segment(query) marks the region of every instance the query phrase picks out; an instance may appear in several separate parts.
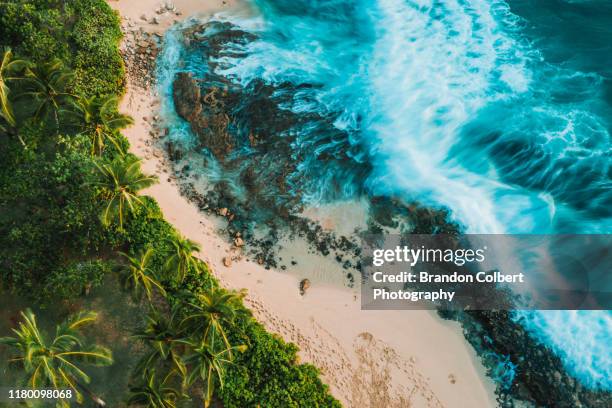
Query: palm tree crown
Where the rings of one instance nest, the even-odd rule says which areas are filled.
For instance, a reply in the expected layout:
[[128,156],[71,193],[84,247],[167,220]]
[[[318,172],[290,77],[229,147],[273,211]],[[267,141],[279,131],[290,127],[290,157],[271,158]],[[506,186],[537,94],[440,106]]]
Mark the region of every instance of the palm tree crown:
[[170,385],[169,383],[173,374],[169,373],[160,381],[157,377],[154,370],[147,370],[143,377],[143,382],[136,386],[130,388],[131,395],[127,402],[129,406],[135,405],[139,407],[154,408],[176,408],[178,401],[182,398],[186,397],[183,393]]
[[189,343],[192,350],[191,354],[185,357],[185,363],[189,366],[191,370],[187,378],[187,383],[191,385],[197,380],[201,380],[204,388],[204,405],[206,408],[210,406],[216,382],[218,382],[222,389],[224,385],[223,380],[226,366],[232,363],[232,351],[234,350],[242,352],[246,350],[246,346],[243,345],[223,348],[222,350],[216,351],[214,346],[206,342],[196,343]]
[[135,370],[138,373],[144,374],[149,371],[155,368],[158,363],[169,363],[171,370],[176,371],[184,380],[186,377],[186,368],[180,356],[180,352],[183,347],[179,342],[184,339],[182,331],[176,322],[175,314],[172,314],[169,319],[165,317],[158,312],[154,310],[146,318],[147,323],[145,329],[135,332],[134,337],[142,340],[151,347],[150,351],[143,356]]
[[73,97],[68,91],[68,87],[74,75],[65,69],[62,62],[58,59],[30,67],[26,71],[24,82],[25,91],[18,96],[23,97],[27,97],[27,103],[32,102],[34,109],[34,117],[41,121],[45,121],[50,118],[53,118],[57,130],[59,130],[59,110]]
[[3,53],[0,63],[0,116],[11,126],[16,126],[16,121],[13,112],[9,97],[10,89],[8,86],[8,82],[16,78],[8,76],[28,65],[26,61],[13,58],[13,54],[10,48],[6,48]]
[[[6,337],[0,338],[0,343],[12,348],[15,356],[10,361],[21,364],[27,376],[27,385],[32,388],[41,388],[48,387],[72,389],[77,397],[77,401],[82,402],[83,398],[79,390],[81,386],[80,382],[90,383],[91,378],[79,367],[80,363],[97,366],[107,366],[113,363],[111,350],[97,345],[84,345],[79,329],[95,321],[97,316],[95,312],[82,312],[75,315],[56,327],[55,337],[49,339],[38,327],[35,316],[31,310],[27,310],[21,313],[23,320],[19,325],[19,329],[12,329],[16,337]],[[69,405],[64,401],[65,406]]]
[[193,254],[200,251],[201,247],[195,242],[176,234],[170,239],[170,241],[174,248],[173,254],[168,258],[166,263],[165,268],[168,273],[176,273],[177,278],[181,282],[183,281],[189,269],[196,271],[199,271],[201,267],[201,261]]
[[97,169],[96,180],[92,183],[102,189],[102,195],[107,201],[101,216],[102,222],[105,226],[110,225],[113,219],[117,216],[120,229],[123,229],[123,222],[128,212],[133,213],[138,206],[142,205],[142,201],[137,194],[139,191],[152,185],[157,181],[156,177],[144,175],[141,171],[139,159],[133,156],[116,157],[111,163],[102,163],[98,162],[96,165]]
[[153,249],[149,247],[145,250],[140,252],[137,256],[133,257],[121,252],[121,255],[127,260],[127,264],[123,269],[123,276],[126,286],[131,287],[137,295],[140,293],[141,288],[144,289],[146,295],[149,300],[152,298],[153,288],[157,288],[162,295],[165,295],[165,290],[161,284],[157,281],[153,271],[150,268],[151,259],[154,253]]
[[92,155],[100,155],[104,149],[107,141],[111,142],[121,154],[123,152],[117,141],[117,137],[118,131],[133,123],[132,118],[117,111],[117,97],[112,96],[102,97],[80,98],[73,103],[73,112],[78,115],[78,122],[82,132],[91,136],[92,144],[91,151]]
[[[245,292],[228,291],[220,288],[211,288],[211,290],[198,295],[196,301],[187,302],[191,309],[188,315],[184,318],[182,323],[186,325],[192,333],[198,332],[201,333],[202,342],[210,344],[214,346],[219,338],[226,347],[230,349],[230,344],[225,330],[223,326],[232,324],[234,320],[243,310],[240,306],[240,302],[246,294]],[[229,352],[231,356],[231,348]]]

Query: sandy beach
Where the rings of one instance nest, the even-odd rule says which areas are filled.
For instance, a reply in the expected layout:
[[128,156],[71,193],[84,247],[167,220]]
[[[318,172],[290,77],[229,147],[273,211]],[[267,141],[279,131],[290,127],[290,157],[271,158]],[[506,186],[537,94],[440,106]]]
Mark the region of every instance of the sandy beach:
[[[426,311],[361,311],[359,291],[315,282],[303,297],[299,292],[299,274],[269,270],[240,256],[241,249],[234,246],[219,231],[225,221],[220,217],[203,214],[181,194],[163,151],[158,148],[150,133],[152,120],[159,106],[154,90],[143,88],[128,77],[128,88],[120,109],[134,118],[135,124],[123,132],[131,143],[132,152],[142,158],[144,172],[159,175],[160,182],[145,192],[157,200],[166,218],[184,235],[202,245],[201,258],[208,262],[217,277],[228,288],[248,290],[247,304],[267,329],[298,345],[302,361],[312,363],[320,369],[333,394],[347,407],[494,407],[494,384],[483,374],[484,370],[474,352],[466,342],[458,324],[441,320],[434,313]],[[155,12],[165,3],[154,0],[109,0],[109,4],[120,13],[124,22],[130,29],[161,33],[177,20],[196,14],[204,15],[237,6],[235,1],[174,0],[175,11],[161,15]],[[224,265],[223,258],[233,258],[230,266]]]

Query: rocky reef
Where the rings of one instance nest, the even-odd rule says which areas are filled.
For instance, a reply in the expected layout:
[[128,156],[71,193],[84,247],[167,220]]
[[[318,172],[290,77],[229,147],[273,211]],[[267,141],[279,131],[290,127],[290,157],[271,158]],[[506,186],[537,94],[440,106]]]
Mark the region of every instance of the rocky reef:
[[[560,358],[548,348],[532,338],[523,326],[512,318],[510,311],[486,311],[453,312],[439,312],[442,317],[459,321],[463,327],[465,337],[479,354],[490,376],[495,377],[499,376],[500,364],[511,365],[513,374],[506,383],[501,378],[502,385],[497,388],[498,402],[501,407],[515,407],[527,405],[538,407],[555,407],[564,408],[609,407],[612,402],[612,397],[609,392],[587,389],[566,371]],[[506,360],[500,359],[502,355]]]

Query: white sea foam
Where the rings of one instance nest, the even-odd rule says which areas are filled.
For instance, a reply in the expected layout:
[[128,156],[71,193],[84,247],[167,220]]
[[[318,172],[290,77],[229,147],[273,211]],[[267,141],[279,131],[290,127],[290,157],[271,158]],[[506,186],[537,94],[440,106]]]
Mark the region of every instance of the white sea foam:
[[522,58],[507,54],[512,47],[512,40],[503,33],[493,15],[490,3],[486,1],[469,2],[469,6],[459,1],[409,3],[401,0],[380,0],[376,18],[385,23],[379,25],[378,39],[368,74],[372,96],[371,125],[367,131],[376,140],[375,149],[380,160],[375,161],[376,172],[371,182],[374,189],[403,195],[407,192],[425,204],[450,208],[455,218],[468,227],[469,231],[501,233],[507,230],[500,214],[500,201],[512,201],[515,205],[503,207],[505,211],[520,212],[525,206],[518,205],[512,188],[502,185],[488,175],[470,171],[452,158],[451,150],[457,139],[462,125],[490,100],[506,97],[517,91],[509,87],[498,91],[492,90],[494,81],[505,72],[508,86],[510,81],[508,72],[512,72],[512,83],[518,84],[520,92],[530,80]]
[[608,390],[612,389],[612,358],[609,351],[610,343],[610,329],[612,325],[612,313],[608,311],[542,311],[528,312],[516,312],[516,316],[532,335],[543,343],[550,346],[558,354],[569,369],[573,373],[591,387]]

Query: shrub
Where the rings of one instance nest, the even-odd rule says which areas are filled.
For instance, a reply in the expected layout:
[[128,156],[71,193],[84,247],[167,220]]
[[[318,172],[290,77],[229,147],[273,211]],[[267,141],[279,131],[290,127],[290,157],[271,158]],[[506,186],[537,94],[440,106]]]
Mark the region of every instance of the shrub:
[[61,300],[71,300],[87,294],[97,287],[101,286],[104,278],[112,269],[112,264],[107,261],[99,260],[88,260],[84,261],[74,261],[64,267],[57,270],[47,277],[43,292],[44,297],[50,301]]
[[46,61],[55,58],[67,59],[70,52],[70,48],[66,36],[65,23],[70,17],[58,7],[50,7],[50,1],[40,0],[5,0],[0,3],[0,41],[5,45],[12,46],[20,55],[26,55],[35,62]]
[[238,327],[242,332],[243,340],[248,346],[246,352],[238,355],[234,365],[228,369],[225,379],[225,387],[219,393],[225,407],[231,408],[254,407],[276,407],[280,408],[317,407],[341,407],[340,403],[329,394],[327,385],[323,384],[319,377],[319,372],[314,366],[307,364],[298,364],[297,354],[298,348],[292,343],[285,343],[280,337],[270,334],[258,323],[251,319]]
[[118,44],[122,36],[119,18],[105,1],[95,0],[77,0],[71,6],[76,17],[71,37],[76,49],[76,57],[73,66],[75,70],[76,78],[75,91],[87,95],[104,95],[113,94],[118,95],[123,92],[124,84],[124,67],[122,58],[118,51]]

